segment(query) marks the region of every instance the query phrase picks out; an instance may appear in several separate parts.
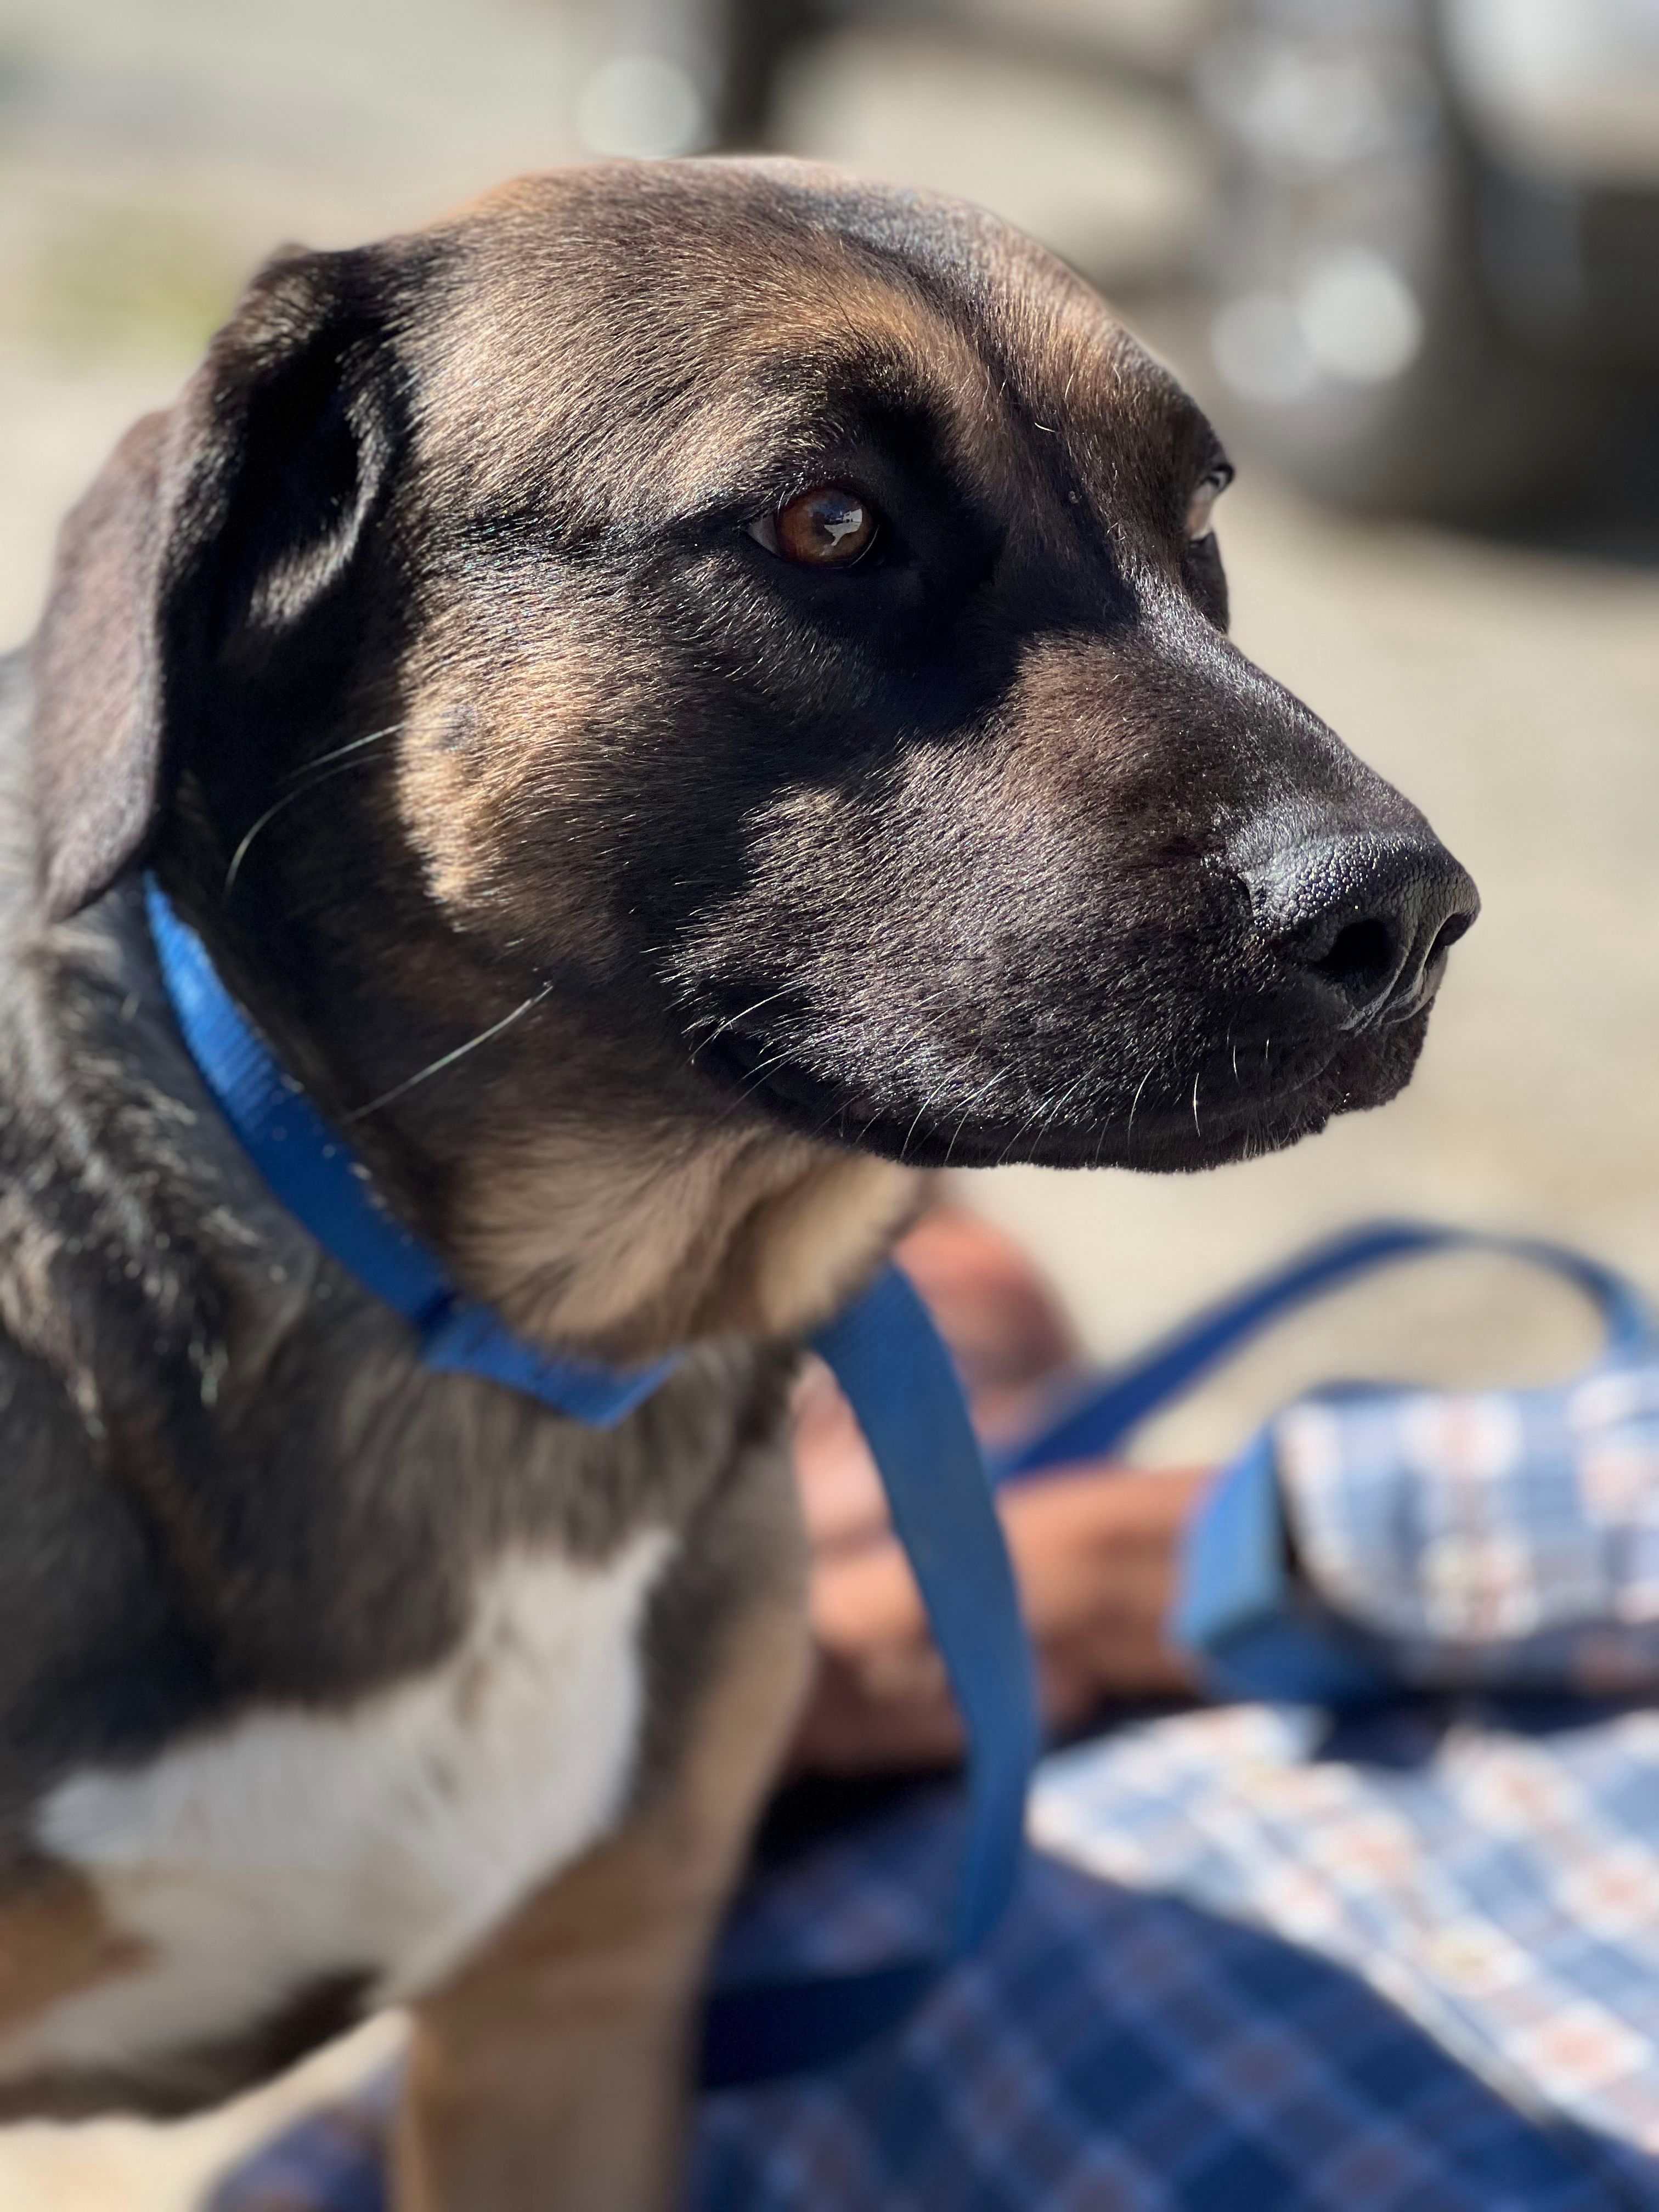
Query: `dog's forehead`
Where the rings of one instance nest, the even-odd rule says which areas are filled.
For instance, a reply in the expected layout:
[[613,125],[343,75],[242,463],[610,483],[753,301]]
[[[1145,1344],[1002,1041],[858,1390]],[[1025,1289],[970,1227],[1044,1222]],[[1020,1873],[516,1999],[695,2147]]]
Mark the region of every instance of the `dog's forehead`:
[[539,471],[580,470],[592,495],[690,509],[801,452],[872,401],[925,410],[948,448],[969,453],[982,475],[1006,474],[1022,428],[1066,440],[1084,475],[1152,470],[1192,439],[1197,410],[1088,285],[1020,232],[967,204],[787,162],[612,164],[519,181],[467,210],[449,227],[448,289],[422,376],[430,435],[471,455],[481,492],[511,496]]

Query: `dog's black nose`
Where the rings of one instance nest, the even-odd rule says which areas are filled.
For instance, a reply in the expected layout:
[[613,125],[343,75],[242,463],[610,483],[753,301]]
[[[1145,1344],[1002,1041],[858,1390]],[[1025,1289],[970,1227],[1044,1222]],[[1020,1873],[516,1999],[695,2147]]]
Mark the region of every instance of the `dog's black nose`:
[[1249,872],[1255,926],[1279,957],[1295,970],[1304,988],[1313,988],[1343,1027],[1360,1029],[1403,1020],[1419,1010],[1437,985],[1445,953],[1474,921],[1480,904],[1473,880],[1452,855],[1426,830],[1343,833],[1294,845]]

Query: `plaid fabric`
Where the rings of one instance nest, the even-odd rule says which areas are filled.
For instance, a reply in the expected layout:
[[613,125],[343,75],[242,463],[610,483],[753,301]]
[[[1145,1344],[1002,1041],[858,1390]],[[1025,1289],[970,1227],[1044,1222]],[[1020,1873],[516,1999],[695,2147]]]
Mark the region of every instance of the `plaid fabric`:
[[[1282,1715],[1243,1707],[1136,1727],[1049,1762],[1033,1814],[1042,1851],[1005,1928],[891,2042],[822,2077],[703,2100],[685,2206],[694,2212],[1590,2212],[1659,2203],[1659,1863],[1640,1836],[1659,1837],[1659,1723],[1644,1715],[1512,1740],[1417,1711],[1376,1719],[1356,1762]],[[754,1883],[727,1941],[725,1971],[865,1959],[929,1935],[955,1844],[955,1801],[934,1790],[792,1850]],[[373,2105],[292,2130],[221,2186],[212,2212],[382,2212]]]
[[1492,1699],[1419,1700],[1333,1720],[1311,1710],[1241,1706],[1137,1727],[1049,1761],[1032,1808],[1035,1835],[1105,1879],[1182,1896],[1206,1911],[1258,1926],[1347,1968],[1421,2025],[1436,2043],[1572,2146],[1622,2201],[1659,2206],[1659,1712],[1595,1709],[1568,1698]]
[[[1516,1696],[1415,1700],[1341,1717],[1249,1705],[1128,1726],[1048,1761],[1032,1808],[1037,1853],[1019,1903],[996,1937],[888,2043],[822,2077],[705,2100],[699,2112],[685,2207],[694,2212],[1659,2212],[1659,1712]],[[1275,1425],[1276,1462],[1302,1568],[1322,1601],[1383,1641],[1402,1679],[1577,1686],[1659,1682],[1659,1370],[1622,1369],[1549,1394],[1334,1395],[1292,1409]],[[936,1938],[957,1819],[951,1793],[929,1790],[772,1851],[728,1931],[722,1971],[733,1975],[872,1960]],[[377,2154],[384,2082],[356,2108],[324,2117],[275,2143],[221,2186],[213,2212],[383,2212]]]
[[1382,1639],[1395,1677],[1412,1685],[1551,1685],[1605,1696],[1659,1685],[1659,1366],[1606,1367],[1562,1389],[1468,1395],[1383,1392],[1313,1398],[1282,1413],[1271,1431],[1279,1482],[1303,1574],[1331,1609]]

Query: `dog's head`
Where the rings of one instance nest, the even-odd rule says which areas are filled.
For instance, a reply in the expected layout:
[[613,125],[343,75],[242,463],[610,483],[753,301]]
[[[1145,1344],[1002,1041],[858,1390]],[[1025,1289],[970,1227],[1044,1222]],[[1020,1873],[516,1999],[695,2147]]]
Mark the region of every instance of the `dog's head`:
[[723,1143],[793,1161],[848,1149],[921,1164],[1014,1160],[1191,1169],[1288,1143],[1407,1079],[1450,945],[1475,914],[1474,888],[1413,808],[1231,645],[1211,507],[1231,472],[1209,424],[1085,284],[1018,234],[968,209],[781,164],[669,164],[578,172],[518,185],[426,233],[348,254],[283,256],[257,282],[175,410],[140,426],[70,524],[33,661],[44,883],[61,913],[150,855],[266,1022],[337,1114],[384,1102],[354,1126],[372,1156],[419,1155],[429,1227],[468,1180],[457,1161],[585,1116],[683,1161]]

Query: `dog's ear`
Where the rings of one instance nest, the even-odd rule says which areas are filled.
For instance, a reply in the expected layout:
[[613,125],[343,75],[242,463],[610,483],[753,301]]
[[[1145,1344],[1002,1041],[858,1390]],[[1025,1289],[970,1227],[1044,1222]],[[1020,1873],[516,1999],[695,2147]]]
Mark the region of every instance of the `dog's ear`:
[[55,917],[77,911],[144,855],[204,719],[209,693],[227,674],[246,684],[270,653],[343,590],[388,476],[395,439],[383,292],[369,252],[280,254],[257,277],[173,409],[135,425],[62,529],[44,617],[30,647],[32,762],[44,902]]

